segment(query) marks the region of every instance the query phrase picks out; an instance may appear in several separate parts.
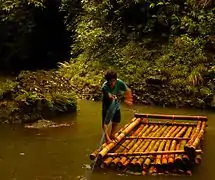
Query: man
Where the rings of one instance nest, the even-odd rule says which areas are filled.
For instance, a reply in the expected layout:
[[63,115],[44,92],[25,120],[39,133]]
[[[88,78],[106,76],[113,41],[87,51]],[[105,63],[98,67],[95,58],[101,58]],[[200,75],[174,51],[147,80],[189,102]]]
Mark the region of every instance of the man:
[[[122,80],[117,78],[117,73],[113,70],[109,70],[105,75],[106,82],[102,85],[103,98],[102,101],[102,127],[105,133],[106,142],[109,143],[115,138],[114,135],[117,131],[117,127],[121,120],[121,114],[120,110],[118,97],[124,94],[125,96],[125,102],[129,105],[133,104],[132,103],[132,95],[131,91],[127,86]],[[111,119],[112,123],[112,127],[111,132],[109,137],[108,133],[108,125]],[[110,117],[110,113],[113,113],[113,117]],[[112,106],[113,105],[115,110],[113,110]]]

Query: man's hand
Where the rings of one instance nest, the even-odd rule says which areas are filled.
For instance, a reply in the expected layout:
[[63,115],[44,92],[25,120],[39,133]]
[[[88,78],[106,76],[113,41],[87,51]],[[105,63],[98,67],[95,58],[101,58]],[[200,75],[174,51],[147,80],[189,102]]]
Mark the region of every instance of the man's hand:
[[127,105],[131,106],[133,104],[132,100],[126,100],[124,101]]
[[115,100],[117,99],[117,96],[116,95],[112,95],[112,99]]
[[109,98],[113,100],[116,100],[117,98],[117,96],[113,94],[109,93]]

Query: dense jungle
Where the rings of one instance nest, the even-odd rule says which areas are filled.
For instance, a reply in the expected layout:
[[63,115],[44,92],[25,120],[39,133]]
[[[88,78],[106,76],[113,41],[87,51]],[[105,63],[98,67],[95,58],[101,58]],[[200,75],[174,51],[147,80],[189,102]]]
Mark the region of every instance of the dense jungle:
[[134,102],[143,104],[161,106],[204,108],[209,109],[214,107],[213,99],[215,90],[215,66],[214,62],[215,42],[214,0],[185,0],[181,1],[175,0],[154,0],[150,1],[144,0],[84,0],[80,1],[76,0],[1,0],[0,5],[0,66],[1,76],[0,89],[1,107],[0,122],[19,122],[34,121],[41,118],[78,110],[78,98],[101,101],[101,86],[104,81],[104,72],[108,69],[112,68],[117,70],[120,79],[124,80],[132,90],[134,97]]

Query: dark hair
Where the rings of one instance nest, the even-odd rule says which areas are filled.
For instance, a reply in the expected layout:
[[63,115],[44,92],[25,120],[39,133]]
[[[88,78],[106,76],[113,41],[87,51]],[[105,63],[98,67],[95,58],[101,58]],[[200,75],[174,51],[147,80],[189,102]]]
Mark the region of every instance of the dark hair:
[[113,79],[117,79],[117,74],[115,70],[108,70],[105,75],[105,78],[108,82]]

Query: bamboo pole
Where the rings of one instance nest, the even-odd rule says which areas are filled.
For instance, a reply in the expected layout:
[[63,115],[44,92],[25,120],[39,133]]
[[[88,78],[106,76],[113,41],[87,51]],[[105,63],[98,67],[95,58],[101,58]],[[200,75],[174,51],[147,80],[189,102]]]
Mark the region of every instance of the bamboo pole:
[[[151,140],[151,141],[147,147],[146,145],[147,149],[146,148],[145,153],[150,152],[153,148],[153,147],[156,143],[156,141],[155,140]],[[135,166],[138,168],[140,168],[142,165],[146,157],[144,156],[142,157],[140,157],[136,163]],[[157,132],[155,136],[161,136],[165,131],[168,127],[169,126],[165,126],[161,127],[160,131],[158,133]]]
[[[107,153],[107,156],[143,156],[154,155],[163,154],[161,155],[166,154],[183,154],[186,152],[183,150],[178,150],[176,151],[157,151],[145,152],[141,152],[125,153]],[[195,152],[201,154],[203,153],[202,150],[198,149],[196,150],[195,151]]]
[[[192,159],[191,161],[187,154],[183,154],[185,155],[180,155],[180,159],[182,157],[183,164],[181,161],[181,168],[180,166],[181,170],[183,168],[185,171],[190,170],[191,170],[193,164]],[[191,133],[190,137],[192,137],[195,133],[196,128],[194,128]],[[199,148],[200,150],[200,147]]]
[[[162,164],[163,166],[167,166],[168,160],[168,154],[164,154],[162,157]],[[169,151],[171,143],[171,140],[167,140],[166,143],[164,150],[165,151]],[[177,129],[169,136],[172,137],[173,137],[181,130],[182,126],[181,126],[177,127]]]
[[[153,156],[150,156],[150,157],[146,159],[143,166],[143,171],[145,168],[145,171],[153,159]],[[161,141],[157,141],[156,144],[152,150],[152,151],[156,151],[160,148],[158,147],[162,148],[159,146],[162,145],[162,139]],[[175,137],[177,138],[181,136],[185,131],[187,127],[186,126],[184,127],[180,130],[181,131],[177,133]],[[172,146],[171,146],[170,150],[174,150],[176,145],[176,140],[173,140]],[[169,160],[169,164],[170,162],[174,156],[174,154],[170,154]],[[172,134],[169,134],[173,132],[171,130],[169,133],[169,131],[163,136],[169,136]]]
[[206,116],[193,116],[179,115],[175,115],[159,114],[149,114],[135,113],[135,115],[133,115],[137,118],[150,118],[165,119],[183,120],[193,120],[198,121],[196,120],[201,121],[206,121],[208,120]]
[[[177,154],[175,157],[174,163],[179,167],[183,166],[182,156],[183,157],[181,154]],[[184,147],[187,141],[186,140],[182,140],[181,142],[180,140],[179,150],[184,150]],[[190,127],[189,127],[186,132],[184,136],[185,137],[189,137],[190,135],[191,133],[192,135],[192,129],[194,128]],[[195,127],[194,131],[196,129]]]
[[[90,160],[94,160],[97,156],[100,151],[106,146],[107,146],[107,145],[106,141],[103,145],[102,143],[102,146],[97,149],[92,153],[91,153],[89,157],[90,157]],[[135,118],[133,118],[126,124],[116,133],[115,132],[115,137],[119,136],[122,131],[129,126],[129,124],[136,120],[138,118],[133,117]]]
[[[174,162],[175,154],[170,154],[168,160],[169,170],[173,170],[174,166],[173,167]],[[176,148],[177,144],[177,141],[175,140],[173,140],[171,144],[170,151],[178,150],[176,149],[177,147]],[[179,131],[181,132],[177,133],[176,137],[179,137],[183,135],[187,129],[187,127],[185,126]]]
[[148,124],[152,125],[150,124],[163,125],[170,126],[174,125],[179,126],[195,126],[198,124],[196,123],[186,123],[182,122],[184,123],[174,122],[175,123],[171,122],[146,122],[142,120],[141,123],[144,124]]
[[[159,168],[158,167],[159,165],[160,167],[161,163],[161,158],[162,156],[161,155],[157,155],[156,158],[155,163],[157,166],[157,169],[161,169]],[[158,149],[158,151],[162,151],[164,148],[166,143],[166,139],[164,139],[161,143]],[[177,127],[178,126],[173,126],[170,130],[166,136],[167,137],[171,138],[170,137],[173,132],[174,132]]]
[[202,158],[201,154],[197,154],[197,156],[195,158],[195,164],[197,165],[201,164],[202,160]]
[[[151,141],[146,141],[148,142],[143,142],[139,148],[135,150],[138,151],[140,150],[142,152],[146,149],[147,149],[148,146]],[[139,162],[141,157],[136,157],[138,158],[135,158],[132,160],[130,164],[132,165],[130,166],[134,165],[132,166],[136,166],[136,168],[137,168],[141,167],[138,165],[138,160]],[[171,127],[167,127],[166,131],[168,134],[168,130],[169,131]],[[158,132],[154,133],[157,134],[160,130],[159,128]],[[127,165],[129,162],[131,161],[127,161]]]
[[[141,143],[135,150],[135,152],[139,152],[137,151],[143,152],[147,147],[150,142],[150,140],[148,139],[144,140],[143,139]],[[128,157],[127,162],[126,160],[125,165],[128,164],[129,164],[130,167],[134,167],[137,161],[140,157],[141,156],[136,156],[138,157]],[[156,125],[157,129],[156,131],[152,131],[149,135],[149,136],[153,136],[159,132],[160,130],[158,125],[157,127]]]
[[[154,158],[151,154],[150,156],[146,158],[143,164],[143,171],[146,171],[151,163],[152,160],[153,162]],[[162,142],[162,140],[157,140],[159,141],[153,141],[155,142],[154,147],[153,147],[148,151],[152,152],[155,151],[156,152],[157,151],[159,147]],[[169,128],[165,129],[165,130],[162,135],[164,136],[168,135],[168,134],[171,129],[171,127],[166,126]]]
[[[135,139],[131,145],[130,147],[129,145],[129,151],[125,150],[126,154],[127,152],[131,153],[134,151],[132,150],[136,148],[134,147],[138,147],[141,142],[141,140],[136,141]],[[149,135],[151,131],[152,131],[152,132],[157,130],[158,128],[158,126],[150,126],[150,127],[147,131],[146,133],[142,134],[142,137],[147,136]],[[127,158],[125,157],[120,158],[122,159],[117,159],[116,163],[117,163],[118,166],[123,166],[123,164],[126,160]]]
[[123,138],[133,130],[133,128],[140,124],[141,120],[140,118],[136,120],[131,123],[130,124],[127,128],[125,128],[123,132],[122,131],[118,137],[116,137],[116,140],[119,142],[112,142],[106,146],[100,151],[98,155],[99,159],[103,158],[106,154],[116,146]]
[[200,130],[201,125],[201,121],[198,121],[197,126],[194,133],[193,132],[190,140],[189,140],[187,144],[190,145],[192,144],[198,135]]
[[[127,137],[124,139],[144,139],[159,140],[189,140],[190,138],[176,137],[140,137],[130,136],[132,137]],[[186,126],[185,128],[187,128]]]
[[[128,152],[128,150],[134,143],[135,145],[136,140],[131,140],[133,141],[128,140],[129,142],[126,149],[125,147],[121,152],[124,153]],[[148,125],[144,127],[147,127],[145,128],[144,128],[142,132],[141,131],[140,135],[148,134],[146,133],[150,132],[153,127],[152,125],[152,127],[148,127]],[[112,161],[112,165],[115,165],[120,161],[121,157],[117,157]]]
[[[205,126],[205,122],[198,121],[198,122],[195,132],[192,136],[191,138],[184,147],[184,149],[187,155],[191,158],[195,156],[195,151],[192,150],[194,150],[196,145],[198,145],[199,140],[203,135]],[[191,146],[194,144],[194,147]]]
[[[148,152],[149,152],[150,148],[153,146],[154,140],[147,140],[142,147],[141,146],[140,152],[145,152],[143,151]],[[143,163],[145,158],[147,157],[144,156],[140,156],[136,158],[138,160],[136,160],[134,165],[135,169],[141,169],[142,171],[142,163]],[[157,130],[158,131],[154,133],[154,136],[158,136],[163,133],[163,131],[168,127],[166,126],[162,126]]]
[[[116,150],[117,153],[122,152],[125,148],[130,142],[129,140],[125,140],[122,145],[119,145]],[[145,125],[141,126],[131,135],[136,135],[142,131],[145,131],[148,127],[148,125],[143,126]],[[106,167],[107,166],[112,162],[113,158],[114,157],[108,157],[104,159],[103,163]]]
[[204,122],[202,122],[202,125],[198,135],[197,135],[196,139],[194,139],[193,143],[188,144],[185,149],[187,150],[185,151],[193,157],[195,156],[195,151],[196,147],[200,144],[201,138],[203,137],[205,129],[206,123]]

